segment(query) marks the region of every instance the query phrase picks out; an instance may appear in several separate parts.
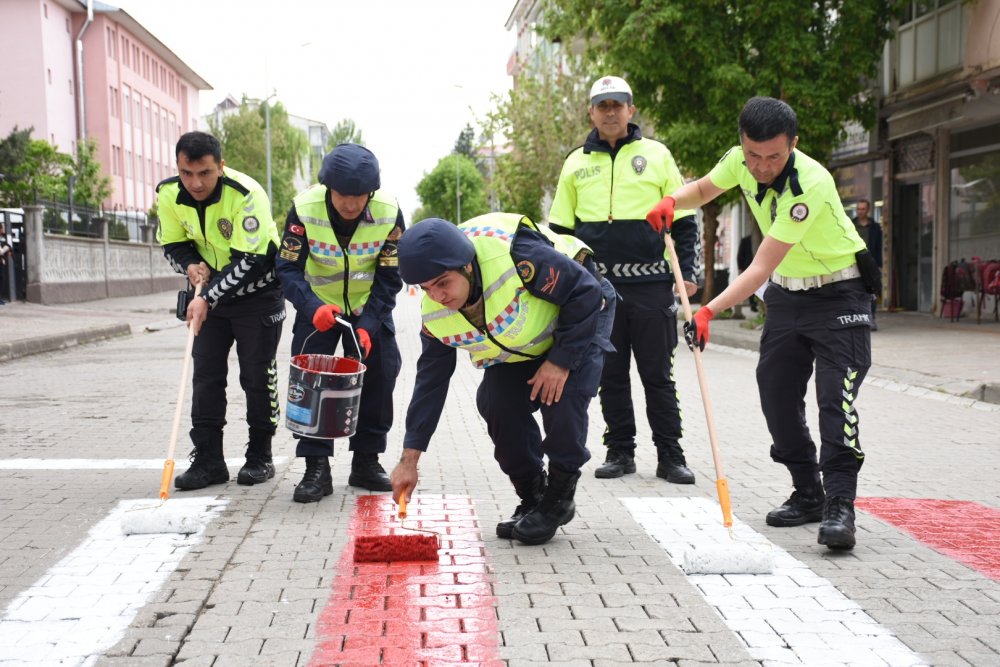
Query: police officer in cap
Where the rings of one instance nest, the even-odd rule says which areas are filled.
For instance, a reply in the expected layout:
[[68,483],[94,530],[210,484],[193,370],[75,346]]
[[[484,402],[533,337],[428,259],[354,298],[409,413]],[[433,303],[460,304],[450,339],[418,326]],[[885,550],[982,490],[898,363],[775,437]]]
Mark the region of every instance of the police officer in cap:
[[240,382],[246,396],[246,420],[250,429],[245,464],[237,474],[238,485],[254,485],[275,477],[271,447],[279,416],[276,353],[286,309],[273,268],[279,236],[267,194],[256,181],[224,164],[218,138],[201,131],[182,134],[175,147],[178,174],[157,184],[159,223],[158,236],[167,261],[193,284],[201,284],[200,294],[190,300],[185,316],[195,335],[193,346],[193,387],[190,436],[194,446],[190,467],[173,481],[178,490],[195,490],[230,480],[223,452],[223,428],[226,423],[228,356],[235,342],[240,369]]
[[[412,492],[418,483],[417,462],[432,438],[445,405],[458,348],[468,352],[474,365],[485,371],[475,399],[494,446],[494,456],[503,472],[508,475],[521,501],[509,520],[499,522],[496,535],[530,544],[543,544],[575,516],[575,485],[590,454],[586,446],[589,403],[596,393],[605,354],[612,349],[609,338],[615,307],[615,290],[597,273],[589,248],[574,238],[550,233],[519,214],[489,213],[456,226],[441,219],[426,219],[405,232],[399,246],[399,266],[404,281],[423,287],[421,347],[413,395],[407,413],[403,456],[391,475],[394,499]],[[544,438],[533,415],[541,412]],[[543,456],[549,459],[547,475]]]
[[[319,183],[298,194],[287,217],[276,264],[285,296],[296,307],[292,346],[292,354],[333,354],[341,338],[346,353],[361,359],[366,364],[356,434],[349,440],[353,456],[348,484],[375,491],[390,491],[391,483],[377,457],[386,450],[387,434],[393,422],[392,394],[401,365],[392,313],[401,284],[395,248],[404,228],[404,218],[394,197],[380,190],[380,168],[374,153],[358,144],[341,144],[325,156],[318,176]],[[297,436],[296,456],[305,458],[306,472],[292,495],[295,502],[316,502],[333,492],[329,458],[335,441]],[[337,316],[353,325],[360,351],[348,329],[336,323]]]

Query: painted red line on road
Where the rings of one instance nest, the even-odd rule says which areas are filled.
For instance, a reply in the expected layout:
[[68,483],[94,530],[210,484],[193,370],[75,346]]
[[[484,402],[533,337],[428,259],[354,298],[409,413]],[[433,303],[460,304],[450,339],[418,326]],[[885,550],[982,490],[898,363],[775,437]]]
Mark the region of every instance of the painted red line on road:
[[1000,532],[996,528],[1000,523],[1000,511],[971,501],[958,501],[927,499],[886,498],[860,498],[855,502],[857,507],[909,533],[923,543],[995,580],[1000,581]]
[[390,495],[358,496],[350,528],[351,536],[338,563],[330,597],[316,624],[317,645],[309,666],[371,667],[375,665],[449,666],[474,664],[495,667],[505,664],[499,659],[496,602],[493,593],[492,566],[488,563],[472,501],[467,496],[415,496],[408,508],[409,517],[403,525],[435,531],[441,539],[438,562],[353,563],[354,538],[365,535],[414,534],[402,529]]

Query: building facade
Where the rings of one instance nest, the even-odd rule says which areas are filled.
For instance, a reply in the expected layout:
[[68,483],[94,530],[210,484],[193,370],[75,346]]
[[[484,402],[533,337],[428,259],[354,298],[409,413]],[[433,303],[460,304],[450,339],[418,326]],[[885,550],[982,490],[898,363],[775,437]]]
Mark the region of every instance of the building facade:
[[105,203],[106,209],[143,214],[152,206],[156,182],[175,172],[173,149],[180,134],[198,128],[198,92],[212,87],[124,10],[96,1],[88,12],[88,3],[80,0],[3,0],[0,4],[0,25],[4,25],[4,52],[18,55],[5,59],[9,65],[0,69],[0,135],[5,136],[14,128],[34,127],[33,137],[51,142],[61,151],[73,154],[81,137],[94,138],[98,149],[97,158],[112,183],[112,195]]

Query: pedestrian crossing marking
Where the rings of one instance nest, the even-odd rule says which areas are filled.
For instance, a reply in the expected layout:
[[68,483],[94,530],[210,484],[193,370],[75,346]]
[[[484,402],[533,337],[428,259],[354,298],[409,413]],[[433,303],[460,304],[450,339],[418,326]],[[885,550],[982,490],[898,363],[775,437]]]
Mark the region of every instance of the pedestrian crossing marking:
[[[772,548],[776,567],[772,574],[704,575],[688,574],[687,578],[745,645],[753,658],[770,664],[813,665],[892,665],[896,667],[927,665],[926,661],[900,641],[891,631],[874,620],[856,603],[845,596],[828,581],[745,524],[734,518],[733,534],[736,541],[758,548]],[[620,498],[622,502],[639,524],[668,554],[678,568],[687,549],[717,546],[731,541],[728,530],[723,527],[719,505],[706,498]]]

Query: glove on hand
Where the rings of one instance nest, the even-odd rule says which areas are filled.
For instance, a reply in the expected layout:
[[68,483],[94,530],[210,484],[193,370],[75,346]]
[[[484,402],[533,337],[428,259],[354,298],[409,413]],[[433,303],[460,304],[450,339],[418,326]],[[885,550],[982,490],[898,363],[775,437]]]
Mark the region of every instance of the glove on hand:
[[359,328],[356,331],[359,345],[362,349],[358,351],[361,353],[361,360],[364,361],[370,354],[372,347],[371,339],[369,334],[365,329]]
[[646,216],[646,220],[657,234],[669,233],[673,222],[676,203],[672,196],[666,196],[654,206]]
[[342,313],[342,309],[335,304],[327,304],[318,308],[315,312],[312,320],[315,328],[319,331],[324,332],[329,330],[335,326],[336,322],[335,317]]
[[691,321],[684,324],[685,339],[690,349],[694,350],[696,343],[703,352],[709,339],[709,322],[714,316],[713,311],[706,306],[702,306],[694,315]]

